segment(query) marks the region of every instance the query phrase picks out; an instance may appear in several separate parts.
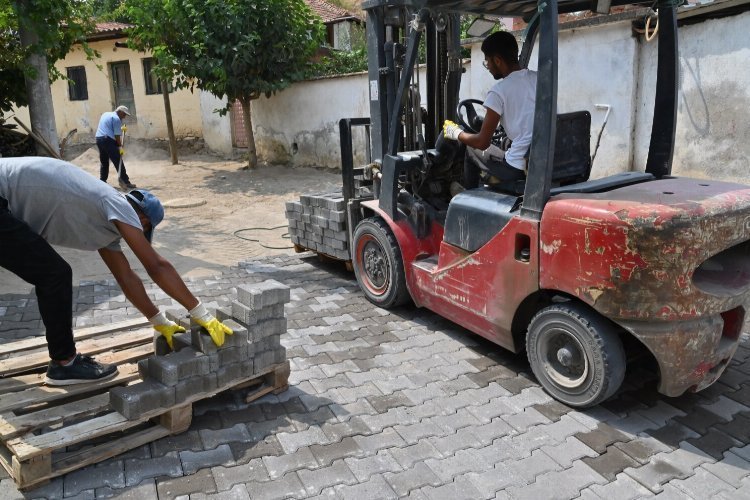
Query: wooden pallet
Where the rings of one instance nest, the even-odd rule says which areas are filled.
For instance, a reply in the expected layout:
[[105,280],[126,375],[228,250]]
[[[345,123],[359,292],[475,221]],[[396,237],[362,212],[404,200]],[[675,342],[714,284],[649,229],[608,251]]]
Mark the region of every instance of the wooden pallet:
[[43,381],[48,359],[45,338],[37,337],[0,345],[0,463],[15,481],[19,489],[24,490],[43,485],[52,478],[117,455],[169,435],[179,434],[189,428],[192,418],[192,403],[228,389],[245,390],[247,402],[269,393],[279,393],[286,389],[290,371],[289,362],[271,366],[267,370],[208,392],[195,395],[178,405],[153,411],[138,420],[128,420],[109,406],[109,388],[141,380],[136,366],[138,360],[153,355],[153,330],[145,320],[131,320],[113,325],[81,329],[75,332],[78,351],[95,355],[98,362],[118,364],[119,372],[115,378],[101,382],[62,387],[44,386]]

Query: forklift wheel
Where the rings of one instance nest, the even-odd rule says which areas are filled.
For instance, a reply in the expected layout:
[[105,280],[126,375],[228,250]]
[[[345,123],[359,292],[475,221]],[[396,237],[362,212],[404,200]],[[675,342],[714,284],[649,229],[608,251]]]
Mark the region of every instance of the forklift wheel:
[[354,249],[352,261],[356,278],[360,287],[369,301],[378,306],[384,308],[394,307],[405,303],[410,300],[405,278],[402,256],[394,235],[385,222],[377,217],[362,220],[357,226],[353,238]]
[[527,353],[532,370],[543,387],[557,400],[574,407],[588,407],[601,403],[613,395],[619,388],[625,375],[626,359],[622,344],[614,325],[583,305],[572,303],[561,303],[544,308],[531,319],[526,340]]

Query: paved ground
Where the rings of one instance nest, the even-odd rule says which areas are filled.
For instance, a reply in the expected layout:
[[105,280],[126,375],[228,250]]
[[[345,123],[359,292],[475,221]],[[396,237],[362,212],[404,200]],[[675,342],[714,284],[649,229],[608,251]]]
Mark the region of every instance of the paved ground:
[[[617,398],[588,411],[575,411],[550,399],[529,374],[524,355],[511,355],[429,312],[408,307],[390,311],[374,308],[361,295],[352,276],[337,265],[319,263],[314,257],[282,256],[244,263],[213,279],[193,279],[188,285],[205,300],[227,301],[235,284],[275,279],[292,287],[292,303],[287,306],[289,329],[283,340],[293,367],[288,392],[266,397],[247,406],[226,393],[198,404],[190,430],[68,475],[27,494],[26,498],[218,498],[225,499],[306,498],[512,498],[549,499],[556,498],[613,499],[658,496],[662,498],[750,498],[750,344],[746,335],[736,357],[721,380],[703,393],[676,398],[661,397],[653,388],[653,374],[641,366],[630,370]],[[76,289],[76,326],[105,323],[137,316],[112,281],[82,282]],[[41,333],[34,295],[0,295],[0,335],[7,339]],[[0,472],[0,498],[22,498],[4,472]],[[168,303],[160,293],[151,288],[155,298]]]

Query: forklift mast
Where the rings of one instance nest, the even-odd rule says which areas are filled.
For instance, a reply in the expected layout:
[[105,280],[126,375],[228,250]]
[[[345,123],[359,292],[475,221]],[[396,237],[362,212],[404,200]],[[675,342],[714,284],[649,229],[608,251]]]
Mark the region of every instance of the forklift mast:
[[[423,150],[434,145],[444,120],[455,119],[462,69],[460,53],[460,16],[417,8],[414,2],[404,1],[372,0],[362,4],[367,13],[367,39],[372,159],[380,163],[386,154],[393,155],[400,151]],[[426,64],[426,77],[423,85],[427,95],[422,99],[419,87],[420,76],[418,70],[420,53]]]

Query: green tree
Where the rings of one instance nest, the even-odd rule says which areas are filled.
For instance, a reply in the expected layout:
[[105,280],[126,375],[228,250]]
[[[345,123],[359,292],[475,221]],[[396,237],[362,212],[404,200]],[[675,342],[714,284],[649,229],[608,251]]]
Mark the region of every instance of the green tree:
[[48,141],[56,150],[58,142],[49,82],[62,76],[54,67],[54,63],[65,56],[75,42],[82,42],[90,58],[94,54],[85,43],[85,36],[92,28],[89,5],[84,0],[0,0],[0,110],[9,111],[13,105],[22,106],[28,104],[32,129]]
[[293,82],[304,78],[311,57],[319,46],[323,35],[322,26],[302,0],[206,0],[199,2],[188,0],[126,0],[126,8],[129,19],[136,26],[129,32],[131,44],[140,49],[150,49],[158,62],[158,74],[169,80],[174,80],[179,87],[197,87],[221,98],[226,97],[229,103],[220,113],[225,114],[236,99],[241,103],[247,135],[248,151],[248,165],[251,169],[258,164],[252,125],[250,102],[264,95],[269,97]]

